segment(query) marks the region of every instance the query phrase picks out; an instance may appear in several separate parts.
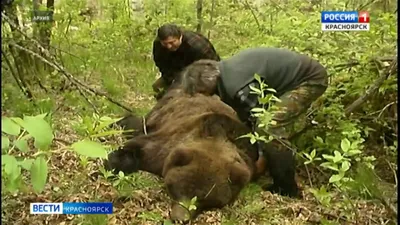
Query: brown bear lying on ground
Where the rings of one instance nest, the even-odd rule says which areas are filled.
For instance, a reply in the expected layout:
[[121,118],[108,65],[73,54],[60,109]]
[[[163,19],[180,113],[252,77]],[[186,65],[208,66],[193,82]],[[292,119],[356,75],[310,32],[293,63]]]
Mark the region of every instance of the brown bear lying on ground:
[[[213,208],[220,208],[234,201],[243,187],[249,182],[256,178],[256,172],[255,163],[258,158],[258,152],[256,146],[251,144],[247,138],[236,138],[252,131],[238,119],[233,109],[217,98],[200,95],[190,96],[183,94],[179,88],[179,84],[175,84],[146,116],[146,135],[139,119],[134,116],[130,116],[120,121],[119,125],[125,125],[137,129],[130,140],[125,143],[123,147],[109,154],[108,159],[105,163],[106,169],[116,172],[122,171],[127,174],[140,170],[146,171],[163,177],[167,192],[174,201],[171,214],[172,219],[177,220],[187,219],[195,215],[202,210]],[[288,192],[297,187],[294,183],[294,175],[285,171],[279,171],[279,160],[280,155],[271,151],[269,162],[274,166],[272,175],[274,179],[274,185],[279,187]],[[197,196],[197,211],[190,214],[176,203],[188,200]]]

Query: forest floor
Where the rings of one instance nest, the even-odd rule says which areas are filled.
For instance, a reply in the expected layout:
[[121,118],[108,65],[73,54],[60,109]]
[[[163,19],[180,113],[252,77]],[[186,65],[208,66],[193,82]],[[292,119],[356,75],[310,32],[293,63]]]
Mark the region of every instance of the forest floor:
[[[114,187],[112,183],[101,176],[96,177],[101,161],[90,161],[84,166],[76,154],[68,149],[65,143],[76,141],[79,137],[69,125],[69,121],[77,119],[75,114],[65,109],[60,117],[55,119],[57,128],[56,139],[53,148],[53,154],[49,163],[49,172],[48,183],[44,192],[40,194],[26,193],[10,196],[2,196],[2,223],[13,225],[37,225],[42,224],[67,225],[72,224],[91,225],[172,224],[168,221],[170,201],[164,189],[160,178],[145,172],[140,172],[132,175],[132,182],[127,185]],[[242,191],[237,201],[232,205],[216,210],[205,212],[198,216],[191,224],[252,224],[256,225],[261,224],[397,224],[396,219],[387,207],[377,200],[368,200],[354,199],[347,201],[339,195],[331,195],[329,205],[322,206],[313,195],[307,174],[300,169],[298,179],[303,191],[303,199],[293,199],[263,191],[259,183],[252,183]],[[29,204],[35,202],[80,202],[83,201],[113,202],[114,210],[112,215],[29,215]],[[152,104],[149,96],[141,96],[135,104],[144,108],[150,108]],[[319,188],[322,184],[313,183],[312,185]]]

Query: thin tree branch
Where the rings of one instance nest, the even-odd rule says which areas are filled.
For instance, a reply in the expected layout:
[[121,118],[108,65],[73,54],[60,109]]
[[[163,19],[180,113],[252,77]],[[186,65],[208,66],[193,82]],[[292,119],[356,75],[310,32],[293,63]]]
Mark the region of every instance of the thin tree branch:
[[388,104],[381,110],[380,111],[379,116],[378,114],[377,118],[380,118],[385,110],[389,107],[394,104],[397,104],[397,101],[393,101],[395,102],[392,102]]
[[313,188],[313,184],[311,178],[310,171],[309,173],[308,167],[309,166],[305,165],[306,172],[308,176],[309,184],[310,182],[310,187]]
[[99,114],[99,110],[98,112],[97,108],[90,100],[82,90],[78,87],[77,88],[79,92],[84,98],[92,107],[96,114]]
[[249,9],[251,13],[254,18],[257,25],[259,29],[260,31],[261,29],[261,25],[258,20],[257,16],[255,15],[254,11],[251,6],[248,2],[249,1],[245,0],[244,1],[245,6]]

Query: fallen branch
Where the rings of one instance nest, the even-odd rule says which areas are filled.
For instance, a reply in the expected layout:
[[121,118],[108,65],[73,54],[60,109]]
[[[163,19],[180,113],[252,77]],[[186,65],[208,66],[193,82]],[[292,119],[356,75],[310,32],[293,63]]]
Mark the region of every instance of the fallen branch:
[[99,114],[99,110],[98,112],[97,108],[90,100],[86,95],[80,88],[76,86],[77,87],[79,92],[92,107],[96,114]]
[[361,96],[355,101],[345,109],[345,114],[346,116],[350,115],[353,111],[366,101],[370,96],[376,92],[383,83],[388,77],[396,72],[397,68],[397,57],[396,55],[393,59],[393,60],[387,70],[382,71],[382,70],[379,71],[380,75],[379,77],[370,88],[366,90],[365,94]]
[[385,110],[391,106],[391,105],[396,104],[397,104],[397,101],[393,101],[395,102],[392,102],[388,104],[381,110],[380,111],[379,116],[378,114],[377,118],[380,118]]
[[398,185],[397,175],[396,171],[391,164],[386,158],[385,160],[388,164],[390,169],[392,170],[394,177],[396,188]]
[[[367,62],[372,63],[377,63],[377,61],[380,65],[380,68],[383,68],[385,62],[387,63],[392,61],[398,57],[396,56],[388,56],[386,57],[377,57],[372,59]],[[361,65],[361,62],[357,60],[355,60],[350,62],[333,65],[333,68],[337,70],[345,69],[351,67],[359,65]]]
[[350,220],[343,216],[339,215],[335,215],[334,213],[326,212],[322,212],[323,215],[328,216],[334,218],[338,220],[342,220],[343,221],[347,223],[345,224],[352,224],[357,223]]

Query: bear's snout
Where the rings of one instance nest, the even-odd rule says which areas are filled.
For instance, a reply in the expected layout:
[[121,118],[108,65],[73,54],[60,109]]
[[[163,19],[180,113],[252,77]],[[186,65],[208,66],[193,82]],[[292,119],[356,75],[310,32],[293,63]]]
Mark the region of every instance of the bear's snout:
[[113,171],[114,174],[118,174],[121,170],[126,175],[134,172],[138,170],[139,164],[139,160],[135,158],[135,155],[131,152],[127,151],[123,149],[119,149],[117,150],[112,152],[108,154],[108,159],[104,160],[103,165],[105,169],[109,171]]

